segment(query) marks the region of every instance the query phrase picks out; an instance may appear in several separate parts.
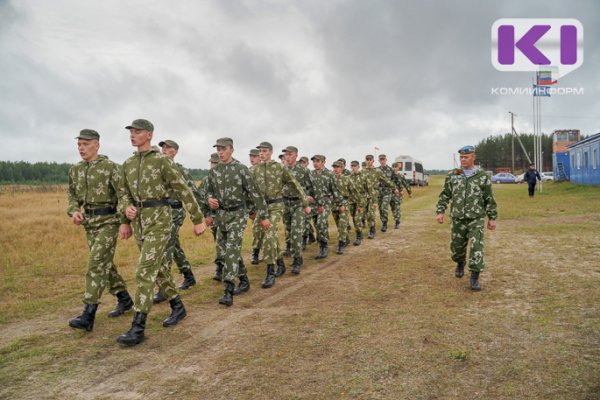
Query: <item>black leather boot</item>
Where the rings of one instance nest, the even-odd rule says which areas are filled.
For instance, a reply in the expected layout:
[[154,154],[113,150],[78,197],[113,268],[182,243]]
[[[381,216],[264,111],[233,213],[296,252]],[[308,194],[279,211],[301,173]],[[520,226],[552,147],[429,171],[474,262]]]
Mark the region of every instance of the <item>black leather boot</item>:
[[134,303],[129,294],[127,290],[123,290],[125,291],[118,292],[116,295],[118,302],[116,306],[113,310],[108,313],[108,317],[114,318],[119,316],[123,314],[132,308]]
[[293,260],[291,273],[296,275],[300,273],[300,267],[303,263],[303,258],[301,257],[294,257]]
[[220,282],[222,279],[224,265],[222,263],[218,262],[216,264],[215,272],[215,276],[214,274],[213,279]]
[[262,288],[270,288],[274,285],[275,281],[275,268],[273,264],[268,264],[267,267],[266,275],[265,279],[262,283]]
[[275,273],[275,277],[278,277],[284,275],[286,271],[286,269],[283,257],[277,260],[276,259],[277,269]]
[[311,244],[315,242],[316,240],[316,239],[312,231],[310,231],[309,234],[308,239],[308,243]]
[[160,290],[154,295],[153,300],[153,304],[158,304],[165,301],[166,299],[163,294]]
[[474,291],[480,291],[481,289],[479,282],[479,272],[472,271],[471,274],[470,280],[471,288]]
[[139,312],[135,312],[130,330],[125,333],[121,335],[117,338],[117,342],[127,346],[132,346],[141,343],[144,339],[144,333],[147,314]]
[[183,273],[184,279],[182,283],[178,288],[184,290],[188,289],[196,284],[196,282],[195,278],[191,269],[189,270],[183,271]]
[[291,243],[287,242],[286,245],[286,249],[284,253],[285,258],[286,257],[290,257],[291,255]]
[[345,246],[345,242],[343,241],[339,241],[338,246],[338,250],[337,248],[336,254],[341,255],[343,254],[343,249]]
[[325,242],[321,242],[320,245],[320,250],[315,259],[323,259],[327,257],[328,253],[328,244]]
[[170,300],[169,303],[172,311],[170,316],[163,321],[163,327],[167,327],[176,325],[179,321],[186,317],[186,311],[184,306],[181,300],[180,296],[176,296],[176,297]]
[[219,303],[225,305],[229,307],[233,304],[233,298],[235,285],[233,283],[226,281],[225,283],[225,287],[223,296],[219,299]]
[[458,262],[455,271],[455,277],[460,278],[461,278],[465,275],[464,274],[465,261],[460,261],[462,262]]
[[362,238],[362,234],[361,232],[357,232],[356,236],[356,240],[353,243],[354,246],[359,246],[361,244]]
[[387,230],[387,221],[382,223],[381,232],[384,232],[384,234]]
[[400,225],[400,221],[398,220],[399,221],[395,221],[394,229],[399,229]]
[[79,329],[83,329],[87,331],[92,331],[94,323],[95,317],[96,312],[99,304],[85,304],[83,311],[81,315],[69,321],[69,325],[73,328]]
[[243,293],[248,291],[250,288],[250,283],[248,278],[247,275],[240,275],[239,278],[240,281],[238,287],[234,289],[233,294],[234,295],[239,295]]
[[251,263],[251,264],[255,265],[259,264],[259,255],[260,249],[254,248],[253,249]]
[[375,227],[371,227],[368,235],[368,239],[373,239],[375,236]]

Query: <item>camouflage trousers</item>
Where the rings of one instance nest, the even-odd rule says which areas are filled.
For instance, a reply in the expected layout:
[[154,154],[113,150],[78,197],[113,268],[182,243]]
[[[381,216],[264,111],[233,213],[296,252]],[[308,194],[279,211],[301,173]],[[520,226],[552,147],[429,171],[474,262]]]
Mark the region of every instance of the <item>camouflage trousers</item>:
[[282,220],[283,210],[283,204],[279,203],[268,205],[268,218],[271,223],[270,229],[264,231],[263,246],[263,250],[266,264],[275,264],[277,259],[281,257],[280,247],[278,234],[279,226]]
[[291,248],[292,256],[296,258],[302,256],[302,238],[304,234],[306,219],[302,205],[299,201],[286,201],[283,216],[283,220],[285,227],[286,244],[289,243]]
[[311,223],[311,219],[312,221],[316,215],[316,213],[314,205],[311,205],[312,209],[311,213],[307,216],[305,216],[305,220],[304,225],[305,226],[303,235],[304,237],[308,237],[311,233],[314,235],[314,231],[313,227]]
[[484,269],[484,219],[475,219],[471,220],[459,219],[458,220],[452,219],[451,242],[450,246],[452,255],[450,256],[455,263],[466,261],[467,251],[467,245],[469,245],[469,255],[468,266],[470,271],[479,272]]
[[153,293],[155,283],[159,290],[164,294],[166,299],[170,300],[177,296],[178,292],[174,283],[167,260],[166,253],[166,248],[170,239],[170,230],[162,231],[160,231],[145,235],[143,240],[137,242],[140,250],[140,254],[136,271],[136,292],[134,300],[134,309],[136,312],[149,313],[152,307]]
[[264,235],[264,231],[260,225],[260,219],[256,216],[252,222],[252,229],[253,237],[252,248],[255,249],[261,249],[263,246]]
[[382,224],[387,224],[388,220],[388,215],[390,204],[390,202],[392,198],[392,193],[390,192],[380,192],[378,205],[379,209],[379,212]]
[[88,268],[85,278],[85,289],[83,300],[84,304],[98,304],[105,287],[114,295],[127,289],[124,281],[117,271],[116,267],[113,262],[118,234],[119,225],[110,224],[102,226],[98,228],[90,228],[86,229],[87,244],[89,249]]
[[352,203],[348,205],[348,211],[349,215],[352,219],[355,231],[358,233],[362,234],[363,224],[362,220],[363,212],[359,213],[358,210],[358,206],[356,203]]
[[173,260],[175,261],[180,273],[183,273],[191,270],[191,267],[182,248],[181,247],[179,239],[179,231],[184,222],[186,214],[184,209],[171,209],[172,220],[171,233],[169,242],[166,251],[167,262],[170,268]]
[[401,211],[402,195],[392,194],[391,201],[390,199],[390,204],[395,222],[400,222],[401,218]]
[[375,199],[370,198],[368,199],[367,200],[367,204],[364,210],[364,212],[366,227],[371,228],[375,228],[376,220],[376,209],[375,205],[377,204]]
[[315,214],[313,218],[316,232],[316,238],[319,243],[327,244],[329,241],[329,227],[328,218],[331,211],[331,203],[328,202],[323,205],[324,210],[320,214],[315,210]]
[[332,214],[338,230],[338,241],[343,242],[349,241],[348,240],[349,210],[345,208],[344,212],[340,212],[338,207],[334,207],[332,210]]
[[[217,260],[223,263],[223,280],[234,284],[239,276],[247,274],[247,271],[241,259],[241,255],[243,234],[247,223],[247,215],[241,211],[233,211],[228,213],[227,223],[222,225],[217,226],[215,243],[216,245]],[[224,213],[226,211],[219,211]]]

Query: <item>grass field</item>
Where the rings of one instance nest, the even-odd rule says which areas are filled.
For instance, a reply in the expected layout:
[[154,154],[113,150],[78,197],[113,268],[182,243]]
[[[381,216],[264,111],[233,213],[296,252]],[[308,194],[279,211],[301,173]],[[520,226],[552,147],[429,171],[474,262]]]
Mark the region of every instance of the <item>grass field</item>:
[[[214,250],[211,235],[193,238],[188,220],[182,231],[182,243],[200,283],[182,294],[189,316],[174,328],[164,329],[160,323],[170,312],[166,303],[154,307],[148,319],[145,343],[130,349],[118,346],[114,339],[129,328],[132,313],[114,320],[105,316],[116,300],[105,293],[91,334],[70,329],[66,322],[81,311],[81,298],[87,255],[83,232],[65,216],[66,196],[60,192],[0,192],[0,398],[13,399],[471,399],[600,399],[600,188],[565,184],[545,183],[543,193],[529,199],[524,185],[494,185],[499,211],[498,230],[486,233],[486,268],[481,278],[482,292],[470,292],[467,278],[455,279],[449,255],[449,224],[436,224],[434,207],[442,180],[437,176],[428,188],[417,188],[413,197],[404,201],[402,228],[379,234],[359,247],[350,246],[341,257],[331,250],[329,258],[315,262],[316,245],[307,248],[304,268],[299,276],[284,275],[271,290],[259,289],[265,266],[249,266],[252,289],[227,309],[217,304],[223,285],[212,280]],[[119,242],[115,262],[132,288],[137,251],[134,241]],[[248,261],[250,236],[246,235],[244,254]]]

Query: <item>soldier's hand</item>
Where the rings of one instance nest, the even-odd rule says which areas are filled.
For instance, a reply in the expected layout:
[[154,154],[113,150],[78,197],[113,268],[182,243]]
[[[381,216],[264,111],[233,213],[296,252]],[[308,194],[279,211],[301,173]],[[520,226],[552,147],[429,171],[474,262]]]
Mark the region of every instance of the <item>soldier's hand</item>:
[[75,225],[80,225],[82,224],[84,220],[84,216],[81,212],[77,211],[75,212],[74,212],[72,216],[72,220]]
[[345,211],[345,206],[340,206],[338,209],[339,213],[344,213]]
[[131,221],[135,219],[137,215],[137,209],[133,206],[128,206],[125,211],[125,214],[127,218]]
[[362,214],[363,210],[363,208],[359,207],[358,209],[357,207],[357,212],[358,214]]
[[487,228],[490,230],[495,230],[496,228],[496,220],[488,220]]
[[374,203],[373,205],[373,209],[375,210],[378,209],[378,204]]
[[310,196],[307,196],[307,200],[309,204],[311,204],[315,202],[314,197]]
[[197,236],[198,236],[204,233],[206,229],[206,224],[203,222],[199,224],[195,224],[193,227],[193,233]]
[[271,225],[271,223],[269,219],[265,219],[261,221],[260,224],[263,230],[267,230],[270,229]]
[[119,239],[124,240],[125,240],[129,239],[132,235],[132,229],[130,225],[128,224],[121,224],[119,228]]
[[322,214],[324,211],[324,207],[322,206],[318,206],[317,208],[317,212],[318,214]]
[[208,204],[211,209],[218,209],[219,207],[219,201],[217,199],[213,198],[209,198],[208,200]]
[[393,193],[396,195],[400,194],[401,192],[397,189],[395,189]]
[[437,213],[437,218],[436,218],[438,223],[441,224],[443,224],[444,220],[444,214],[442,213],[438,214]]
[[214,221],[213,217],[209,216],[206,216],[205,218],[205,222],[208,227],[212,226]]
[[312,209],[309,207],[305,207],[303,210],[306,216],[307,214],[307,216],[310,215]]

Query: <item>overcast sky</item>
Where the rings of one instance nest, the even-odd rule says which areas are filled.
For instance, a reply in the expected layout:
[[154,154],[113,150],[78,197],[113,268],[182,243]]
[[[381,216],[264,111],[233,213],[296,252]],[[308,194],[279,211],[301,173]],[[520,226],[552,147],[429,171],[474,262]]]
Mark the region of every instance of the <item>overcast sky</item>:
[[289,144],[298,146],[302,155],[326,154],[328,166],[338,157],[363,160],[366,153],[386,153],[389,159],[405,153],[423,161],[426,169],[451,169],[454,152],[463,145],[474,144],[492,134],[503,134],[510,130],[509,110],[515,112],[518,132],[532,132],[532,98],[525,95],[492,95],[491,88],[529,86],[532,73],[496,71],[491,62],[491,26],[498,18],[576,18],[585,29],[583,66],[558,81],[558,87],[584,88],[584,94],[542,98],[543,131],[579,127],[584,135],[600,132],[600,102],[599,1],[440,1],[360,0],[248,1],[234,0],[164,1],[0,0],[0,137],[4,150],[1,160],[78,162],[75,137],[82,128],[96,129],[101,134],[101,153],[120,163],[133,152],[125,126],[138,117],[155,123],[155,144],[162,139],[173,139],[181,145],[177,160],[190,168],[206,168],[215,139],[225,136],[234,138],[235,157],[246,163],[248,150],[264,140],[272,142],[277,152]]

